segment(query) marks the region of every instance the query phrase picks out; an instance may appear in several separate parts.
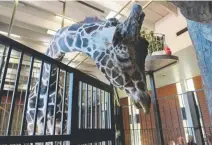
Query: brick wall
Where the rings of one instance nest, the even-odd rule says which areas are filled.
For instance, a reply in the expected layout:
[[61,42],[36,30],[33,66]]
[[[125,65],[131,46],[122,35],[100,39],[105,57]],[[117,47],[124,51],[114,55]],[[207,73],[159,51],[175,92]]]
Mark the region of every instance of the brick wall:
[[[176,84],[172,84],[159,88],[157,88],[157,96],[158,96],[161,119],[163,130],[163,134],[166,145],[169,141],[173,140],[176,141],[179,136],[183,136],[185,138],[184,130],[183,125],[182,118],[182,114],[178,98],[182,99],[182,95],[178,96],[175,94],[179,94],[177,92]],[[145,115],[141,112],[140,111],[139,118],[141,130],[140,128],[141,137],[142,135],[141,141],[143,145],[153,145],[157,144],[154,114],[153,107],[151,107],[151,110],[149,115]],[[208,133],[210,132],[208,127],[210,124],[210,119],[206,100],[203,89],[199,91],[197,91],[197,94],[202,113],[203,117],[203,122],[205,127],[205,131]],[[124,125],[125,131],[125,139],[126,145],[130,145],[130,139],[131,141],[130,134],[130,130],[129,132],[130,126],[129,121],[130,119],[128,115],[129,115],[129,108],[125,108],[123,112]],[[198,76],[193,78],[193,79],[195,90],[201,89],[203,88],[202,83],[201,77],[199,76]],[[128,105],[128,101],[126,97],[125,99],[121,100],[121,104],[124,105]]]
[[123,98],[121,99],[120,100],[120,105],[124,107],[122,107],[123,121],[124,131],[125,141],[125,145],[131,145],[131,141],[130,128],[130,119],[129,112],[129,108],[127,107],[129,103],[128,100],[128,98]]

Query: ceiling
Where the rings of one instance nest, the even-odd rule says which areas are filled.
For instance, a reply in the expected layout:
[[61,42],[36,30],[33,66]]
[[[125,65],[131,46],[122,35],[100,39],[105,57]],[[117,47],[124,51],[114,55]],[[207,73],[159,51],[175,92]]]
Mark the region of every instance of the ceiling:
[[[47,33],[48,30],[56,31],[61,28],[62,19],[63,13],[63,3],[59,1],[19,1],[15,15],[14,21],[10,37],[40,52],[44,53],[48,47],[46,44],[50,42],[52,35]],[[114,12],[116,13],[123,9],[120,13],[120,21],[124,21],[128,15],[131,7],[133,3],[128,1],[114,1],[116,0],[104,1],[94,0],[92,1],[67,1],[66,6],[64,18],[65,18],[64,26],[68,26],[72,24],[83,20],[89,16],[96,16],[104,20],[105,20],[110,12]],[[150,30],[154,30],[155,23],[165,16],[170,13],[177,14],[177,8],[171,4],[166,2],[156,1],[138,1],[137,3],[143,7],[145,13],[145,17],[144,22],[142,27]],[[75,58],[69,65],[78,69],[82,70],[83,72],[90,73],[94,75],[102,81],[107,82],[103,76],[97,69],[92,59],[87,57],[88,56],[82,53],[76,57],[78,53],[74,52],[66,55],[63,61],[66,65],[71,59]],[[14,3],[13,1],[0,1],[0,32],[4,33],[8,31],[9,25],[13,11]]]

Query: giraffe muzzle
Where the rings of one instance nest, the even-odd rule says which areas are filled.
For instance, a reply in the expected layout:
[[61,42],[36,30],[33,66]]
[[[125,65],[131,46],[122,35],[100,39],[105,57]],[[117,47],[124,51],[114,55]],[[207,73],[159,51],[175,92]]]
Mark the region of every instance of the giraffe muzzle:
[[132,101],[136,108],[143,111],[145,114],[149,114],[151,106],[151,99],[150,95],[146,92],[143,92],[145,93],[141,93],[143,94],[139,96],[139,99],[133,100]]

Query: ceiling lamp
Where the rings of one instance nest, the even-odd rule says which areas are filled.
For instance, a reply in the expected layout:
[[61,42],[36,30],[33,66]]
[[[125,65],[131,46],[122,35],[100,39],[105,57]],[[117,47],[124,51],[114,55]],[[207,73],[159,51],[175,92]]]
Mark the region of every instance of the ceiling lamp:
[[47,46],[49,46],[49,43],[45,42],[43,44]]
[[[117,13],[113,11],[112,11],[107,15],[106,19],[113,18]],[[118,19],[122,18],[120,17],[122,16],[118,14],[115,18]]]
[[11,34],[9,35],[16,38],[20,38],[21,36],[15,34]]
[[[11,34],[9,35],[16,38],[20,38],[21,36],[15,34]],[[7,32],[1,31],[0,30],[0,34],[6,35],[7,37],[8,33]]]
[[47,30],[47,34],[54,35],[56,34],[56,31],[51,30]]

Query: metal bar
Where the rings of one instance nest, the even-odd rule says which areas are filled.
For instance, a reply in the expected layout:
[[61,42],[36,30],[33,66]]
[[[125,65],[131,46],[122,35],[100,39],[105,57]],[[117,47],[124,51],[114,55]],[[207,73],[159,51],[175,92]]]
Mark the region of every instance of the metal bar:
[[64,121],[65,107],[66,92],[67,80],[67,71],[65,71],[64,82],[63,96],[62,99],[62,111],[61,124],[61,129],[60,132],[62,136],[63,133]]
[[114,17],[114,18],[124,10],[132,1],[133,0],[128,1],[119,11],[118,11]]
[[93,128],[93,86],[91,86],[91,108],[90,121],[90,128]]
[[24,104],[23,113],[21,126],[20,135],[23,135],[24,133],[24,129],[26,114],[28,102],[30,92],[30,88],[32,73],[34,60],[34,56],[32,56],[31,59],[29,73],[28,79],[26,92],[25,97]]
[[13,39],[6,37],[5,36],[0,34],[0,43],[8,45],[15,46],[13,49],[16,50],[21,51],[19,50],[23,51],[28,54],[31,54],[37,58],[43,60],[45,60],[46,63],[50,63],[55,65],[61,69],[67,70],[68,72],[72,72],[78,75],[80,79],[84,81],[84,82],[96,87],[103,88],[104,88],[104,90],[109,92],[111,90],[111,86],[108,85],[98,80],[93,77],[89,76],[86,74],[76,69],[69,67],[61,62],[58,61],[52,58],[48,57],[45,55],[22,44],[13,40]]
[[72,113],[73,109],[72,111],[73,105],[72,101],[73,102],[74,95],[73,90],[74,92],[74,85],[75,87],[74,82],[74,74],[72,73],[70,73],[69,84],[69,91],[68,106],[69,106],[68,108],[68,112],[67,127],[67,134],[69,134],[70,136],[72,129],[71,131],[72,127],[72,123],[71,125],[72,121],[71,123],[72,118],[71,120],[72,116]]
[[66,1],[62,2],[63,4],[63,9],[62,20],[61,27],[64,27],[64,19],[66,7]]
[[104,128],[107,129],[107,127],[108,121],[107,123],[108,120],[107,115],[108,111],[107,113],[108,110],[107,105],[106,94],[105,96],[106,92],[104,90],[104,119],[105,125],[104,123]]
[[57,105],[58,99],[59,83],[59,78],[60,72],[60,68],[57,68],[57,72],[56,75],[57,73],[56,80],[56,85],[55,96],[54,109],[54,113],[53,117],[54,115],[53,126],[53,135],[55,135],[55,131],[56,119]]
[[79,89],[79,128],[82,128],[82,117],[83,119],[82,114],[82,105],[83,101],[82,103],[83,98],[82,100],[83,89],[82,86],[83,88],[82,82],[79,82],[79,86],[80,84]]
[[[52,79],[51,81],[52,64],[51,66],[51,64],[47,64],[49,65],[49,73],[47,74],[49,74],[48,78],[49,82],[48,80],[47,91],[46,95],[47,93],[46,102],[44,109],[45,112],[43,113],[45,114],[44,117],[44,135],[46,135],[47,120],[48,109],[48,105],[49,101],[48,103],[50,92],[50,87]],[[45,145],[45,143],[43,144]]]
[[13,93],[12,98],[10,110],[8,122],[6,135],[9,136],[11,134],[11,130],[13,118],[15,105],[16,98],[15,96],[18,89],[18,85],[20,76],[20,73],[22,65],[23,55],[25,53],[21,52],[19,60],[18,67],[17,71],[15,84]]
[[88,59],[89,57],[88,56],[86,57],[79,63],[78,64],[78,65],[74,67],[76,68],[81,65],[84,61]]
[[[153,128],[152,122],[152,118],[151,111],[150,112],[150,116],[151,128]],[[153,145],[155,144],[154,141],[154,134],[152,129],[152,137]]]
[[[17,6],[18,4],[18,0],[15,0],[15,4],[14,5],[12,14],[10,24],[9,22],[9,26],[7,36],[9,37],[11,32],[14,20]],[[6,46],[5,46],[3,51],[3,55],[2,60],[0,66],[0,72],[2,72],[4,60],[6,58],[4,57],[6,52]]]
[[76,22],[76,21],[69,17],[64,15],[64,16],[58,13],[53,13],[53,12],[43,8],[33,5],[29,3],[23,2],[25,1],[20,1],[19,3],[29,6],[33,8],[34,8],[44,11],[53,15],[57,15],[61,17],[65,17],[63,18],[70,20],[74,22]]
[[131,112],[132,128],[134,141],[135,143],[135,134],[134,121],[134,117],[133,110],[133,106],[131,104],[131,110],[130,108]]
[[[70,86],[73,86],[69,88],[70,93],[69,97],[71,101],[69,101],[69,105],[68,105],[70,109],[68,109],[69,116],[68,119],[68,125],[69,123],[68,130],[69,132],[67,133],[72,133],[71,137],[73,137],[72,142],[72,144],[77,144],[76,141],[77,143],[77,138],[78,136],[77,135],[79,130],[78,125],[79,120],[78,111],[78,101],[79,81],[76,79],[80,77],[76,74],[73,75],[74,74],[70,74],[70,77],[71,75],[73,76],[71,77],[70,78]],[[71,117],[76,118],[72,120],[71,121]],[[71,85],[71,83],[72,83],[74,84]]]
[[35,142],[33,143],[38,142],[42,142],[57,141],[70,141],[72,138],[71,139],[69,135],[57,135],[57,137],[53,136],[46,136],[40,135],[42,136],[26,136],[22,137],[18,136],[0,136],[0,143],[1,145],[6,144],[15,144],[28,143]]
[[100,130],[102,127],[102,100],[101,93],[101,89],[99,89],[99,101],[100,99],[99,108],[99,122],[100,120],[99,125]]
[[[158,72],[159,71],[172,65],[178,62],[176,61],[174,62],[160,68],[156,70],[154,70],[154,72]],[[151,72],[150,71],[150,73],[151,73]]]
[[110,91],[108,97],[108,101],[109,115],[109,128],[111,129],[112,128],[111,123],[111,94]]
[[149,0],[142,8],[143,10],[149,6],[152,2],[152,0]]
[[158,145],[163,145],[165,144],[164,141],[162,127],[162,125],[161,120],[159,107],[158,100],[156,92],[156,90],[154,76],[153,72],[150,72],[149,74],[151,86],[152,93],[153,107],[155,114],[154,112],[155,117],[155,121],[156,125],[154,126],[156,126],[158,141]]
[[110,91],[110,105],[111,115],[110,113],[111,119],[111,126],[112,134],[113,138],[111,139],[112,143],[112,145],[115,145],[115,140],[116,134],[115,130],[116,132],[115,127],[115,123],[114,108],[114,92],[113,88],[111,93]]
[[85,85],[86,89],[85,87],[86,92],[85,90],[86,94],[85,92],[85,105],[84,103],[85,111],[85,123],[84,121],[86,130],[88,127],[88,117],[87,119],[88,115],[88,84]]
[[34,122],[33,131],[33,135],[35,135],[37,122],[37,118],[38,106],[40,96],[40,92],[42,80],[43,68],[44,63],[42,60],[41,64],[40,73],[38,86],[37,99],[36,97],[35,107]]
[[[69,91],[70,91],[69,95],[68,110],[68,119],[67,134],[71,134],[71,137],[73,137],[72,142],[72,144],[78,144],[76,143],[77,141],[77,137],[79,137],[75,135],[77,135],[79,130],[78,127],[78,122],[79,118],[78,113],[78,97],[79,81],[77,79],[79,76],[76,74],[71,73],[70,76],[70,86]],[[72,117],[74,118],[73,120],[71,119]]]
[[[6,77],[8,66],[9,62],[12,49],[11,45],[8,50],[7,56],[4,69],[3,72],[1,80],[0,88],[0,92],[4,92],[3,91],[4,85]],[[0,93],[0,101],[1,103],[1,98],[2,94]]]
[[97,129],[97,124],[98,126],[97,120],[98,122],[97,117],[97,106],[98,102],[97,95],[97,88],[94,90],[96,90],[95,93],[95,122],[94,126],[95,124],[95,129]]
[[66,64],[68,65],[78,56],[82,53],[80,52],[79,52]]

